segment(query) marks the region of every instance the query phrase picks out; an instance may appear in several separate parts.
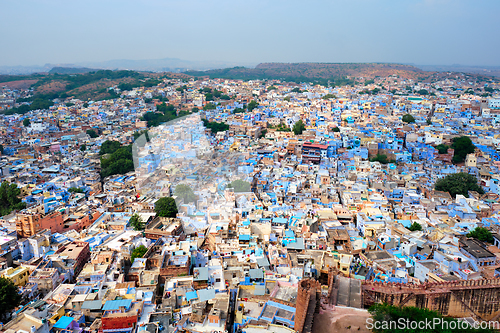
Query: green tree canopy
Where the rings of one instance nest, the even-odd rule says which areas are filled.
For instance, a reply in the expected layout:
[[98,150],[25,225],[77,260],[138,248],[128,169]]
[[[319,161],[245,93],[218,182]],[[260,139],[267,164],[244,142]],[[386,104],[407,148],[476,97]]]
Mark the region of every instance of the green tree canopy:
[[417,222],[413,222],[410,227],[409,230],[412,231],[420,231],[422,230],[422,226],[418,223]]
[[133,133],[134,141],[135,141],[144,134],[147,142],[150,142],[149,134],[148,130],[144,130],[140,131],[137,131]]
[[331,130],[334,132],[340,132],[340,129],[337,127],[335,127]]
[[462,137],[457,137],[453,139],[453,142],[451,148],[455,149],[454,150],[453,162],[455,163],[459,163],[465,161],[466,155],[472,153],[475,151],[475,147],[471,140],[468,136],[460,136]]
[[68,190],[68,192],[73,193],[84,193],[84,190],[80,188],[74,187],[70,187]]
[[377,154],[377,156],[370,159],[371,162],[378,162],[382,164],[394,163],[396,161],[390,160],[388,159],[387,155],[383,154]]
[[131,258],[131,262],[135,262],[133,261],[137,258],[142,258],[147,251],[148,249],[143,245],[141,245],[137,247],[132,251]]
[[134,230],[139,231],[144,230],[145,226],[145,224],[141,217],[136,213],[134,214],[133,214],[129,220],[129,224],[133,227]]
[[188,185],[184,184],[180,184],[176,186],[175,191],[175,195],[183,199],[184,203],[190,203],[195,201],[196,200],[196,196],[193,191]]
[[80,150],[83,151],[81,152],[86,151],[86,145],[84,144],[83,143],[80,147]]
[[235,193],[242,192],[250,192],[251,188],[249,183],[245,181],[239,179],[232,182],[227,185],[228,188],[233,188]]
[[[467,333],[479,332],[486,333],[493,333],[495,330],[485,329],[466,328],[457,330],[457,327],[463,328],[457,325],[457,319],[444,317],[437,312],[423,308],[411,307],[401,307],[385,304],[374,304],[368,309],[372,316],[371,320],[367,322],[367,328],[371,330],[375,333],[415,333],[419,332],[424,333],[452,333],[456,332]],[[411,327],[419,327],[418,324],[421,323],[439,321],[440,323],[447,322],[447,324],[432,326],[424,330],[414,329]],[[400,322],[409,323],[407,327],[397,326]],[[410,323],[417,322],[416,326]],[[455,323],[449,324],[454,321]]]
[[[107,145],[104,149],[105,153],[110,155],[105,158],[103,155],[101,158],[101,177],[105,178],[112,175],[120,174],[124,174],[133,170],[134,170],[133,158],[132,153],[132,145],[124,146],[119,145],[113,144]],[[101,148],[100,155],[103,151],[103,147],[106,142],[113,142],[118,143],[115,141],[106,141]]]
[[155,206],[155,211],[158,216],[163,217],[168,217],[173,218],[177,216],[177,206],[174,199],[171,197],[163,197],[156,201]]
[[299,135],[302,134],[305,129],[305,125],[302,120],[303,119],[299,119],[294,125],[293,127],[293,131],[295,135]]
[[258,103],[254,100],[253,100],[249,102],[247,106],[248,111],[250,111],[250,112],[254,109],[258,107],[259,103]]
[[4,277],[0,277],[0,319],[6,319],[9,312],[19,305],[21,302],[21,296],[19,293],[18,287],[9,279]]
[[216,133],[226,131],[229,129],[229,125],[225,123],[213,122],[209,122],[208,120],[204,119],[203,120],[204,126],[210,129],[211,129],[212,133]]
[[449,146],[442,144],[440,144],[435,147],[438,151],[439,154],[447,154],[449,147]]
[[491,232],[487,228],[481,227],[476,227],[474,230],[470,231],[467,235],[467,237],[470,237],[475,238],[481,241],[489,243],[493,243],[493,236]]
[[26,208],[26,204],[19,198],[21,191],[16,184],[11,184],[5,180],[0,186],[0,216],[4,216],[10,214],[14,210],[21,210]]
[[402,117],[402,121],[408,123],[413,123],[415,122],[415,118],[410,114],[406,114]]
[[485,193],[484,192],[483,188],[477,184],[477,179],[472,175],[462,172],[448,175],[445,177],[437,181],[435,185],[435,189],[439,191],[448,192],[452,197],[456,197],[457,193],[468,197],[468,191],[475,191],[481,194]]
[[216,105],[212,103],[207,103],[203,108],[203,110],[206,110],[204,111],[209,110],[216,109]]
[[110,154],[114,153],[117,150],[121,147],[121,143],[117,141],[113,141],[107,140],[102,144],[100,148],[99,155]]
[[323,96],[322,99],[326,100],[331,99],[335,99],[336,97],[335,95],[331,94],[327,94]]
[[92,138],[97,138],[99,136],[97,132],[93,129],[89,129],[86,131],[86,135],[87,134]]
[[29,118],[25,118],[23,121],[23,126],[26,127],[30,126],[30,120]]

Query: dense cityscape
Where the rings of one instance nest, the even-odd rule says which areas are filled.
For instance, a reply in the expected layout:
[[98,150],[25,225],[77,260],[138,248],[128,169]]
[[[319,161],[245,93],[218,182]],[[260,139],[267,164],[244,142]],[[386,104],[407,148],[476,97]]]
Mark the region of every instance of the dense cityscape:
[[[500,101],[498,80],[487,76],[459,73],[435,74],[422,78],[398,74],[342,77],[335,82],[294,82],[272,79],[244,80],[183,75],[124,74],[140,80],[97,87],[100,99],[82,92],[60,93],[6,80],[0,83],[0,210],[0,275],[0,301],[1,331],[10,333],[125,332],[347,332],[353,330],[369,332],[364,321],[391,306],[427,309],[439,317],[468,318],[472,321],[497,321],[500,315]],[[68,82],[75,89],[79,73]]]

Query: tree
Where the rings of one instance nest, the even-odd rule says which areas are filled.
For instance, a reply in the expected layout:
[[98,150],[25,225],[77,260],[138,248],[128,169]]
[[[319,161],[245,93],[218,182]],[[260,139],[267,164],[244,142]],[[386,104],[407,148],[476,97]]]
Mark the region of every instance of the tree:
[[484,192],[483,188],[477,184],[477,179],[472,175],[463,172],[459,173],[451,174],[437,181],[435,185],[435,190],[447,192],[453,197],[456,197],[457,193],[468,197],[468,191],[475,191],[481,194],[485,193]]
[[86,135],[87,134],[92,138],[97,138],[99,136],[95,130],[91,129],[90,129],[86,131]]
[[82,144],[80,148],[80,150],[83,151],[81,152],[86,151],[86,145],[84,144]]
[[302,134],[305,129],[305,125],[301,119],[300,119],[294,124],[293,129],[293,131],[295,135],[298,135]]
[[451,148],[455,149],[454,150],[454,155],[452,161],[455,163],[459,163],[464,161],[467,155],[468,154],[472,153],[475,151],[475,147],[471,140],[468,136],[463,136],[459,137],[453,138],[453,142]]
[[250,183],[247,182],[239,179],[228,184],[227,188],[233,188],[235,193],[244,192],[250,192]]
[[18,287],[9,279],[4,277],[0,277],[0,319],[7,319],[7,316],[11,310],[18,306],[21,302],[21,296],[19,293]]
[[[428,333],[451,333],[455,332],[470,333],[474,332],[493,333],[495,330],[487,329],[477,329],[472,327],[468,328],[458,329],[463,327],[457,323],[457,319],[449,317],[444,317],[436,311],[433,311],[425,308],[409,307],[402,307],[386,304],[377,304],[371,306],[368,310],[372,316],[371,320],[367,322],[367,329],[371,330],[376,333],[413,333],[417,332]],[[424,330],[417,330],[412,328],[427,323],[441,323],[436,325],[432,325]],[[399,323],[405,323],[404,327]]]
[[23,125],[24,127],[28,127],[30,124],[30,120],[29,118],[25,118],[23,121]]
[[0,216],[4,216],[10,214],[14,210],[21,210],[25,208],[26,204],[19,198],[21,191],[16,184],[11,184],[5,180],[0,186]]
[[413,222],[410,227],[409,230],[412,231],[420,231],[422,230],[422,226],[418,223],[417,222]]
[[196,196],[191,188],[187,185],[183,184],[180,184],[176,186],[175,191],[175,195],[183,199],[184,203],[188,203],[193,202],[196,200]]
[[114,153],[117,149],[118,150],[121,146],[120,142],[107,140],[101,146],[100,150],[99,155],[110,154]]
[[68,192],[73,193],[84,193],[84,190],[80,188],[74,187],[70,187],[68,190]]
[[370,159],[371,162],[378,162],[382,164],[394,163],[396,161],[390,160],[389,161],[387,155],[383,154],[377,154],[377,156],[373,158]]
[[439,154],[447,154],[449,147],[449,146],[442,144],[440,144],[435,147],[438,151]]
[[134,142],[140,137],[144,134],[145,136],[146,142],[150,142],[149,134],[148,130],[144,130],[140,131],[133,132]]
[[124,174],[134,170],[134,166],[132,152],[132,145],[125,146],[121,146],[119,142],[113,141],[105,141],[101,147],[100,154],[109,154],[111,155],[101,156],[101,177],[105,178],[112,175],[120,174]]
[[229,125],[225,123],[213,122],[209,122],[209,121],[205,119],[201,120],[203,121],[204,126],[210,129],[211,129],[212,133],[216,133],[226,131],[229,129]]
[[283,100],[289,102],[291,101],[291,98],[288,96],[286,96],[286,98],[285,96]]
[[129,219],[129,223],[133,228],[134,230],[139,231],[144,230],[145,226],[145,224],[141,217],[136,213],[137,214],[133,214],[131,218]]
[[250,112],[254,109],[258,107],[259,104],[254,100],[252,100],[252,101],[248,103],[247,108],[249,112],[250,110]]
[[334,132],[340,132],[340,129],[337,127],[335,127],[331,130]]
[[86,101],[83,105],[84,108],[87,108],[89,105]]
[[493,243],[493,236],[491,232],[486,228],[482,227],[477,227],[466,235],[469,237],[475,238],[483,242],[492,243]]
[[174,199],[171,197],[163,197],[156,201],[155,206],[155,211],[158,216],[163,217],[168,217],[175,218],[177,215],[178,209],[177,211],[177,206]]
[[402,121],[408,123],[413,123],[415,122],[415,118],[411,115],[410,114],[406,114],[402,117]]
[[141,245],[137,247],[132,251],[131,258],[131,262],[135,262],[133,261],[137,258],[142,258],[147,251],[148,249],[143,245]]
[[216,105],[212,103],[207,103],[203,108],[203,110],[207,111],[208,110],[216,109]]
[[331,94],[327,94],[323,96],[322,99],[326,100],[331,99],[335,99],[336,97],[335,95]]
[[0,154],[3,154],[4,152],[4,148],[2,144],[0,144]]

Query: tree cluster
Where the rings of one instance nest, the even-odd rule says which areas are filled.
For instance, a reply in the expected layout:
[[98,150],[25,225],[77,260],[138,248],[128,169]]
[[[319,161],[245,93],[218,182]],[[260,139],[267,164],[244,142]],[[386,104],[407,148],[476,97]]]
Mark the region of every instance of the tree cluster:
[[487,228],[481,227],[476,227],[474,230],[470,231],[467,235],[467,237],[470,237],[475,238],[481,241],[489,243],[493,243],[493,236],[491,232]]
[[0,216],[4,216],[10,214],[14,210],[21,210],[26,208],[26,204],[19,198],[21,191],[16,184],[11,184],[5,180],[0,186]]
[[438,151],[439,154],[447,154],[449,147],[449,146],[442,144],[440,144],[435,147]]
[[295,135],[299,135],[302,134],[305,129],[305,125],[302,120],[303,119],[300,119],[294,124],[293,129],[292,129]]
[[203,120],[204,126],[207,128],[211,129],[212,133],[216,133],[226,131],[229,129],[229,125],[225,123],[213,122],[209,122],[208,120],[204,119]]
[[132,153],[132,146],[122,146],[118,141],[112,141],[108,140],[103,143],[100,150],[99,155],[101,155],[101,177],[105,178],[112,175],[120,174],[124,174],[133,170],[134,170],[133,158]]
[[185,204],[190,203],[195,201],[197,197],[196,196],[191,188],[187,185],[183,184],[178,184],[180,185],[177,185],[174,192],[176,196],[182,199]]
[[408,123],[413,123],[415,122],[415,118],[410,114],[406,114],[402,117],[402,121]]
[[129,220],[130,225],[132,226],[135,231],[139,231],[144,230],[145,226],[145,224],[141,217],[136,213],[134,214],[133,214]]
[[232,182],[227,185],[228,188],[233,188],[235,193],[242,192],[250,192],[251,188],[249,183],[245,181],[239,179]]
[[0,279],[0,319],[7,319],[9,312],[11,311],[21,303],[21,295],[17,286],[9,279],[2,276]]
[[389,160],[387,156],[388,155],[382,154],[377,154],[376,157],[371,158],[370,161],[373,162],[378,162],[382,164],[395,163],[395,161],[393,160]]
[[133,261],[137,258],[142,258],[147,251],[147,248],[143,245],[141,245],[137,247],[132,251],[131,258],[131,262],[135,262]]
[[70,187],[68,190],[68,192],[73,193],[85,193],[85,191],[83,189],[75,187]]
[[[444,317],[436,311],[429,310],[425,308],[409,307],[400,307],[387,304],[374,304],[368,309],[372,317],[367,328],[372,330],[375,333],[414,333],[418,332],[433,333],[453,333],[457,332],[466,333],[480,332],[485,333],[493,333],[495,330],[485,329],[477,329],[472,327],[456,330],[457,327],[463,328],[457,324],[457,319],[454,318]],[[419,328],[419,324],[427,322],[431,322],[448,322],[441,325],[432,325],[424,330]],[[398,326],[398,323],[408,323],[407,327]]]
[[463,196],[468,197],[468,191],[475,191],[481,194],[485,193],[484,192],[483,188],[478,185],[476,177],[472,175],[462,172],[460,173],[451,174],[437,181],[435,185],[435,190],[451,193],[450,194],[453,198],[458,194],[465,195]]
[[475,151],[475,147],[471,140],[468,136],[463,136],[459,137],[453,138],[452,146],[450,147],[454,149],[454,155],[452,161],[455,163],[460,163],[464,161],[467,155],[474,152]]
[[89,129],[86,131],[86,135],[87,134],[92,138],[97,138],[99,136],[97,132],[93,129]]
[[175,218],[177,215],[178,210],[177,207],[175,200],[171,197],[165,197],[161,198],[155,202],[155,209],[154,209],[157,215],[161,217],[166,217]]

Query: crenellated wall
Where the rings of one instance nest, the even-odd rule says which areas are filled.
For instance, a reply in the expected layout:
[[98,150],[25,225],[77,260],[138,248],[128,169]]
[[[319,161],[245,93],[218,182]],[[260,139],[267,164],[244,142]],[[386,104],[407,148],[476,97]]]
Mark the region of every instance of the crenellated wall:
[[437,311],[443,315],[455,317],[465,317],[470,316],[484,320],[497,320],[500,316],[500,279],[465,280],[434,283],[426,283],[417,285],[368,281],[364,282],[362,286],[362,301],[364,306],[367,307],[375,303],[385,303],[398,306],[412,306],[420,308],[425,308]]

